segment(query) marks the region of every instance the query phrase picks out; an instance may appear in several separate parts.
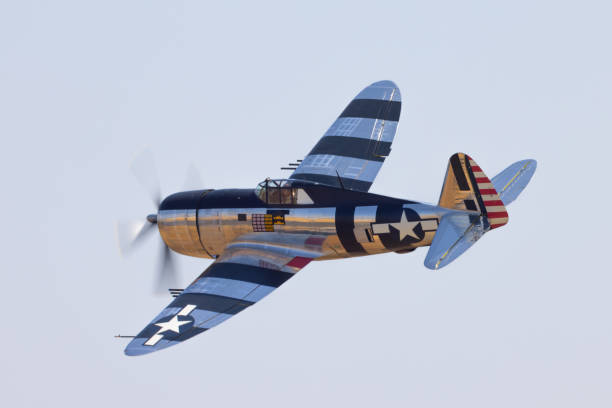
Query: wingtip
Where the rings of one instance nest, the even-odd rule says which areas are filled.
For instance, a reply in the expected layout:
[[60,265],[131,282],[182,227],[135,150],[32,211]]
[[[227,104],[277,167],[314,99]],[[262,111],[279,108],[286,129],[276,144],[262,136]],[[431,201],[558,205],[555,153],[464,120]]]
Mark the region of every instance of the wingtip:
[[138,356],[150,353],[150,352],[154,351],[154,349],[150,350],[145,350],[142,344],[142,339],[135,338],[128,344],[124,350],[124,354],[131,357]]
[[393,81],[389,80],[382,80],[373,83],[364,88],[354,99],[377,99],[390,100],[398,102],[401,102],[401,94],[398,86]]
[[124,354],[127,356],[132,357],[140,356],[144,355],[149,354],[167,347],[152,347],[146,348],[143,346],[134,346],[132,347],[128,345],[124,350]]
[[434,262],[433,260],[429,259],[426,258],[424,262],[424,266],[430,270],[435,270],[433,271],[439,270],[440,266],[440,261],[438,261]]
[[396,88],[398,88],[397,84],[394,81],[390,80],[381,80],[373,83],[369,86],[376,87]]
[[173,344],[164,341],[160,342],[154,346],[145,346],[143,342],[147,339],[137,337],[132,340],[126,347],[124,350],[124,355],[132,357],[139,356],[148,354],[168,347]]

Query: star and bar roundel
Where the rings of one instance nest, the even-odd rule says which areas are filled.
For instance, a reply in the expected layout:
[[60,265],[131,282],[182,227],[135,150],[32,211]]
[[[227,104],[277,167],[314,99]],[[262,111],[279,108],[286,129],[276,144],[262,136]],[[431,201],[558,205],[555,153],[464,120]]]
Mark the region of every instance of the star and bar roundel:
[[153,326],[157,326],[158,330],[147,339],[144,343],[145,346],[155,346],[158,342],[164,338],[171,340],[179,336],[183,332],[187,331],[194,325],[194,319],[189,314],[198,306],[191,304],[187,304],[176,314],[170,318],[166,317],[151,325],[153,330]]
[[436,218],[428,219],[422,219],[417,212],[412,209],[396,205],[381,205],[377,207],[376,216],[376,222],[371,223],[372,233],[378,236],[385,247],[391,249],[401,249],[410,244],[418,242],[424,239],[426,232],[437,230],[438,221]]

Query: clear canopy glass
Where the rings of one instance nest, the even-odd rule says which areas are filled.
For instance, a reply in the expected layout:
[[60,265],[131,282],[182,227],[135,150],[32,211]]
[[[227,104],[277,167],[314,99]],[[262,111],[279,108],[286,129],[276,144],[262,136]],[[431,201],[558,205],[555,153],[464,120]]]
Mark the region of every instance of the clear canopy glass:
[[283,179],[266,179],[256,187],[255,192],[259,199],[268,204],[293,205],[304,205],[313,204],[312,200],[306,192],[301,188],[293,186],[293,180]]

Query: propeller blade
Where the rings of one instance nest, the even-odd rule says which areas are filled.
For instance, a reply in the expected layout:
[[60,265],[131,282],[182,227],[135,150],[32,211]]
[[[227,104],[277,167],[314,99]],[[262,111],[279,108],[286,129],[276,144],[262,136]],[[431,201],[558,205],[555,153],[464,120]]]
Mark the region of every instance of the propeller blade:
[[168,288],[172,288],[177,286],[177,280],[175,263],[173,254],[169,247],[164,243],[162,243],[161,252],[161,257],[158,271],[157,284],[156,282],[155,292],[159,294],[166,294]]
[[116,222],[116,235],[119,246],[120,253],[124,256],[128,254],[136,247],[143,242],[145,237],[154,229],[155,225],[147,221],[133,221],[129,222]]
[[183,188],[186,191],[202,189],[203,183],[199,172],[194,164],[190,163],[187,170],[184,183]]
[[158,208],[161,201],[161,197],[160,184],[154,158],[152,153],[149,149],[145,149],[133,159],[130,167],[133,173],[139,182],[147,192],[153,201],[156,209]]

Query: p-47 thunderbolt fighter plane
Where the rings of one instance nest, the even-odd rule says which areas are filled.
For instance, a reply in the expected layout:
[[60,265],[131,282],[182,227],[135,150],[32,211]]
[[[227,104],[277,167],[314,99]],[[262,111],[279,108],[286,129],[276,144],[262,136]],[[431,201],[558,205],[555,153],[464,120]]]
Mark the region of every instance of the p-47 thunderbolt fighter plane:
[[284,283],[312,261],[371,255],[389,252],[406,253],[422,246],[430,246],[424,265],[432,270],[442,268],[458,257],[488,231],[505,225],[508,221],[507,207],[526,186],[536,169],[535,160],[524,160],[513,164],[490,180],[470,156],[459,152],[450,158],[438,205],[431,205],[369,193],[369,189],[391,148],[400,115],[401,101],[399,89],[392,81],[381,81],[368,86],[353,99],[287,180],[266,179],[255,188],[187,191],[173,194],[164,199],[156,213],[147,217],[149,228],[156,225],[165,244],[174,251],[189,256],[214,259],[213,263],[185,289],[175,291],[176,298],[131,341],[125,350],[126,355],[141,355],[172,346],[210,329],[257,302]]

